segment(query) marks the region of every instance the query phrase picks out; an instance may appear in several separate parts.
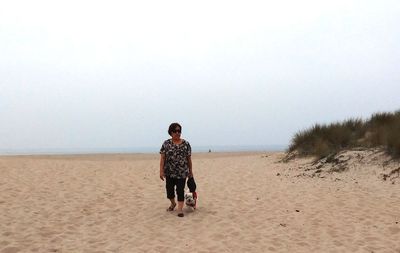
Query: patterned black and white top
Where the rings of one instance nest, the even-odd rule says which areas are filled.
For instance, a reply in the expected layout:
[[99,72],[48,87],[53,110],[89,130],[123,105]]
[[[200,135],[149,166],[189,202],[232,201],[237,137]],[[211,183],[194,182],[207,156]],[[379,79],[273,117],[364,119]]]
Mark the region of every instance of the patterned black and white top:
[[164,169],[165,176],[173,178],[184,178],[188,177],[189,171],[188,156],[191,156],[191,148],[190,143],[183,139],[181,144],[174,144],[172,140],[173,139],[169,139],[164,142],[160,150],[160,154],[165,154],[165,158]]

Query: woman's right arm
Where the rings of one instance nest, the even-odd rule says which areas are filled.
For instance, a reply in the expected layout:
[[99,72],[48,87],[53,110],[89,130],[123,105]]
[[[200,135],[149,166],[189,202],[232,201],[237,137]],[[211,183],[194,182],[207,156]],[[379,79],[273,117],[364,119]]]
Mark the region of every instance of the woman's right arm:
[[164,181],[165,176],[164,171],[165,158],[165,154],[161,154],[160,163],[160,179]]

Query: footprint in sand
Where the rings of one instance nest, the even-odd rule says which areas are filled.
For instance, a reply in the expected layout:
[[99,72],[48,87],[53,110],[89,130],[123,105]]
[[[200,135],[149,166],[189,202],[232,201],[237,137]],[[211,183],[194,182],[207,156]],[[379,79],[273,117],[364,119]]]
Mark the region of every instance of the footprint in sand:
[[20,252],[20,249],[16,247],[6,247],[8,248],[4,248],[1,252],[2,253],[15,253]]
[[400,232],[400,228],[396,227],[389,227],[389,232],[393,235],[394,234],[398,234]]
[[3,246],[1,248],[9,245],[11,243],[7,241],[1,241],[0,244],[0,246]]

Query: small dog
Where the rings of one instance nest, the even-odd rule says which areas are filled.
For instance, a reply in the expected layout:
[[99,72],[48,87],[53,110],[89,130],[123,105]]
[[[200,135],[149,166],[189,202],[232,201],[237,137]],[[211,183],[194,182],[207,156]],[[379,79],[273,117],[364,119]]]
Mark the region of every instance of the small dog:
[[197,200],[197,196],[196,192],[185,192],[185,201],[186,205],[193,208],[194,209],[196,209]]

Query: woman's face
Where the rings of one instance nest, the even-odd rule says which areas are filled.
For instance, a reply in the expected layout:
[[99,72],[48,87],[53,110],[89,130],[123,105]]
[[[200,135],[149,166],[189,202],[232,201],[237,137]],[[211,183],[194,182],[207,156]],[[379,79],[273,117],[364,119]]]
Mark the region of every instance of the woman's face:
[[172,132],[172,137],[176,139],[179,139],[181,134],[181,129],[178,125]]

